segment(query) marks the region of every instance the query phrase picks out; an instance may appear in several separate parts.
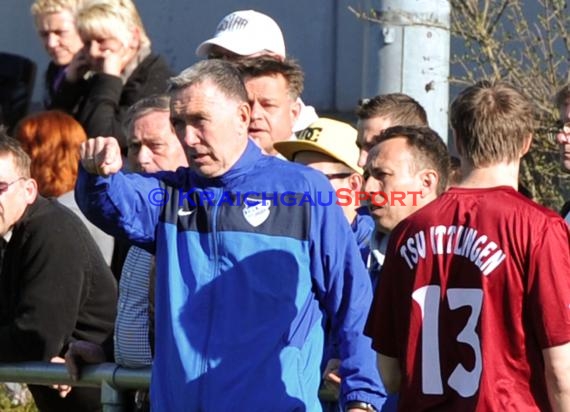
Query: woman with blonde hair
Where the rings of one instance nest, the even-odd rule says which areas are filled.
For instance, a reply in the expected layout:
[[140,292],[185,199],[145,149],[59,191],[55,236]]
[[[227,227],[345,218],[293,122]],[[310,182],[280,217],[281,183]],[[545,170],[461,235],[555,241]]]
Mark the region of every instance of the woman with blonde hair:
[[167,81],[172,73],[164,59],[151,51],[151,42],[145,31],[141,18],[132,0],[86,0],[78,12],[76,18],[77,29],[84,43],[83,56],[86,60],[91,76],[79,87],[71,87],[76,80],[73,73],[69,73],[63,87],[69,86],[70,94],[79,91],[82,95],[79,103],[75,108],[60,104],[70,111],[86,130],[88,137],[113,136],[118,139],[122,148],[126,150],[126,139],[122,126],[127,109],[141,98],[166,91]]
[[26,117],[18,124],[14,133],[14,137],[19,140],[24,150],[31,158],[31,177],[37,181],[39,193],[45,197],[57,197],[59,201],[73,211],[83,220],[100,249],[107,263],[110,265],[114,242],[112,237],[106,234],[88,221],[79,209],[74,198],[74,188],[78,170],[80,145],[87,139],[85,132],[80,124],[71,116],[59,111],[45,111],[32,114]]

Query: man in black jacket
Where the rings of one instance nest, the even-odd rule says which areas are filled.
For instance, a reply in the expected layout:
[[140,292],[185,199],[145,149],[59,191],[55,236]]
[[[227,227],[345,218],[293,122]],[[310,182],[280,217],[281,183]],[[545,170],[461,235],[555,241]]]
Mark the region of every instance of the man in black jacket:
[[[63,355],[69,343],[75,340],[88,340],[102,343],[113,331],[116,307],[116,283],[98,248],[84,225],[77,216],[54,200],[48,200],[38,195],[36,182],[30,178],[30,159],[15,140],[0,131],[0,236],[4,241],[0,275],[0,362],[47,361]],[[77,388],[64,400],[55,389],[43,386],[30,385],[30,389],[40,411],[100,411],[99,389]]]

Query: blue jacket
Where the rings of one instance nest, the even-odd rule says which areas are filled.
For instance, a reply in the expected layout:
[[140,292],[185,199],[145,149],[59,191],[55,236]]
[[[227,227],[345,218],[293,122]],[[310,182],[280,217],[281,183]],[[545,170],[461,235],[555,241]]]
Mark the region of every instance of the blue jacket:
[[357,214],[351,224],[352,231],[355,237],[364,263],[367,263],[370,253],[370,240],[373,233],[375,225],[373,220],[369,213],[368,208],[364,206],[357,209]]
[[[320,410],[318,395],[324,336],[322,324],[323,310],[332,321],[332,330],[340,346],[343,403],[352,400],[369,402],[379,410],[386,398],[374,363],[358,355],[370,352],[370,340],[362,334],[371,300],[370,282],[353,235],[340,206],[315,206],[318,192],[331,192],[328,180],[318,172],[297,164],[262,155],[251,141],[243,155],[229,171],[219,178],[206,179],[185,168],[146,176],[119,173],[107,178],[89,175],[81,168],[76,190],[77,202],[87,216],[109,233],[126,237],[142,247],[156,252],[156,335],[151,387],[152,408],[156,411],[192,411],[229,410],[267,411]],[[263,192],[271,204],[253,201]],[[248,190],[258,192],[245,201],[239,201]],[[283,201],[282,194],[288,194],[287,202]],[[290,207],[292,197],[298,200]]]

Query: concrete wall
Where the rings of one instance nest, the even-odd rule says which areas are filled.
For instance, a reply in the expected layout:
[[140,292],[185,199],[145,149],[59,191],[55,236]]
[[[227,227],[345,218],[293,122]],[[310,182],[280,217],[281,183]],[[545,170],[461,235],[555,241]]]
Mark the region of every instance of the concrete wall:
[[[267,0],[214,0],[204,1],[172,0],[135,0],[152,41],[154,50],[166,56],[175,71],[180,71],[197,60],[194,52],[197,45],[212,35],[219,20],[228,13],[240,9],[254,9],[272,16],[280,25],[284,33],[288,55],[298,58],[306,73],[304,100],[321,111],[352,111],[360,95],[363,26],[347,8],[357,0],[297,0],[289,1]],[[32,0],[0,0],[0,14],[2,21],[0,28],[0,51],[10,52],[27,56],[38,63],[38,71],[34,101],[41,101],[43,75],[48,59],[37,37],[29,11]]]

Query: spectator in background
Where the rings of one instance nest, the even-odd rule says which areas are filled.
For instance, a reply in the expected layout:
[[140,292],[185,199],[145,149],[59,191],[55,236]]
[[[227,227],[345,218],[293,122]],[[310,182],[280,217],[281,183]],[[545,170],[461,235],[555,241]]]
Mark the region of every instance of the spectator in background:
[[531,145],[535,117],[532,103],[509,84],[482,81],[463,90],[451,105],[450,120],[464,173],[460,185],[450,189],[406,219],[392,231],[388,251],[389,258],[383,268],[365,332],[372,337],[381,373],[388,390],[400,390],[399,410],[422,411],[472,411],[479,410],[570,411],[570,306],[570,232],[562,219],[551,211],[527,199],[517,192],[520,161]]
[[[559,110],[561,122],[563,126],[561,131],[557,134],[556,138],[560,148],[561,163],[562,167],[565,172],[570,172],[570,83],[564,86],[557,94],[556,99],[556,103]],[[565,217],[566,222],[570,225],[570,199],[564,205],[561,211],[562,216]]]
[[[283,34],[278,24],[269,16],[253,10],[239,10],[226,15],[218,24],[213,37],[201,43],[196,50],[197,57],[220,58],[235,61],[260,57],[269,57],[281,61],[286,60],[286,49]],[[302,130],[318,119],[317,115],[313,107],[305,105],[299,96],[297,100],[299,111],[292,129],[295,132]]]
[[[81,53],[83,43],[76,28],[75,15],[83,0],[35,0],[31,7],[31,11],[38,34],[51,60],[45,74],[45,82],[44,105],[46,109],[53,108],[55,96],[59,93],[67,72],[71,63],[82,66],[84,62]],[[75,67],[70,68],[75,71]]]
[[358,134],[357,143],[360,149],[360,153],[358,165],[365,168],[368,152],[374,144],[374,137],[379,135],[384,130],[393,126],[428,126],[428,122],[426,113],[423,107],[415,100],[410,96],[400,93],[390,93],[392,94],[379,95],[369,99],[363,99],[360,103],[356,113],[358,118],[357,125]]
[[79,149],[81,145],[87,138],[82,126],[71,116],[59,111],[45,111],[29,115],[20,122],[15,129],[14,136],[20,142],[23,149],[31,158],[31,176],[38,184],[38,192],[45,197],[57,197],[58,201],[73,211],[82,219],[102,253],[106,261],[110,266],[114,242],[112,237],[106,234],[87,220],[76,204],[74,197],[74,188],[77,174],[79,159]]
[[[132,0],[85,0],[83,7],[79,9],[77,16],[77,27],[82,40],[85,45],[84,50],[88,68],[92,73],[89,79],[76,87],[77,76],[72,73],[67,73],[67,78],[62,87],[62,99],[58,103],[72,113],[85,129],[88,137],[103,136],[113,136],[118,139],[122,149],[126,153],[126,139],[123,127],[125,114],[129,107],[141,98],[166,91],[166,83],[171,74],[169,67],[163,58],[151,52],[151,42],[146,33],[142,21]],[[79,104],[73,105],[79,92]],[[66,98],[71,98],[72,107],[67,103]]]
[[248,97],[251,108],[251,119],[248,131],[250,137],[268,154],[273,155],[277,154],[274,143],[294,139],[293,129],[301,108],[298,99],[302,92],[304,81],[304,75],[300,66],[291,59],[278,60],[268,57],[258,57],[244,60],[239,62],[238,66],[248,93]]
[[[0,244],[3,254],[0,281],[0,362],[43,361],[55,360],[64,354],[69,343],[75,340],[88,340],[101,343],[112,333],[115,318],[116,298],[116,283],[100,252],[86,228],[77,216],[53,199],[48,200],[38,195],[36,181],[30,177],[30,159],[16,140],[0,131]],[[46,386],[28,385],[39,411],[97,411],[101,410],[99,389],[79,388],[70,396],[65,399],[60,398],[58,391]]]

